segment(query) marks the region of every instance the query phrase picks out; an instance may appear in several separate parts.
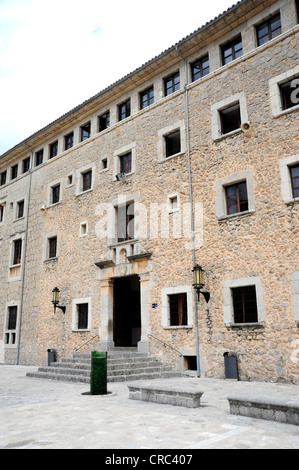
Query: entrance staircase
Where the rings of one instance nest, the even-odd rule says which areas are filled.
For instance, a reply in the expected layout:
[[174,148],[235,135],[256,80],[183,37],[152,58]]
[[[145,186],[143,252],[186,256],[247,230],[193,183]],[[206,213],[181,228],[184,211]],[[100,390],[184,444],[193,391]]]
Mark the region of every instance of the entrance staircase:
[[[162,378],[178,377],[182,375],[180,372],[174,371],[171,367],[163,365],[158,359],[145,353],[141,353],[137,352],[137,348],[116,348],[108,352],[107,361],[107,376],[108,382],[118,382],[155,379]],[[39,367],[37,372],[26,373],[28,377],[41,378],[67,382],[90,383],[91,361],[91,353],[77,353],[71,358],[66,358],[59,362],[52,363],[47,367]]]

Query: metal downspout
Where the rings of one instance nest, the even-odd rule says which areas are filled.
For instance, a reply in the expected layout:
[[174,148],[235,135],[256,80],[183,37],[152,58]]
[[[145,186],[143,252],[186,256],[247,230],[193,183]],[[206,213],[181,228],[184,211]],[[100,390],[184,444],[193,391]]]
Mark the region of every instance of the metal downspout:
[[27,207],[26,216],[25,233],[24,248],[23,255],[22,278],[21,292],[20,307],[19,329],[18,336],[18,341],[17,354],[16,365],[19,365],[20,348],[21,332],[22,321],[23,307],[24,287],[25,281],[25,270],[26,258],[27,244],[28,234],[29,214],[29,210],[31,191],[32,175],[33,155],[33,151],[28,147],[26,143],[23,144],[29,149],[31,154],[29,172],[29,185],[28,190]]
[[[188,163],[189,192],[190,201],[191,217],[191,226],[192,244],[193,266],[194,267],[196,263],[195,250],[195,242],[194,219],[192,187],[191,167],[190,148],[189,122],[189,109],[188,88],[187,88],[189,80],[188,79],[189,75],[188,70],[188,63],[179,51],[177,44],[176,46],[176,50],[179,56],[181,57],[185,64],[185,68],[186,82],[184,86],[185,94],[186,116],[187,147]],[[198,312],[197,295],[194,289],[195,318],[196,345],[197,369],[197,377],[200,377],[199,338],[198,340]]]

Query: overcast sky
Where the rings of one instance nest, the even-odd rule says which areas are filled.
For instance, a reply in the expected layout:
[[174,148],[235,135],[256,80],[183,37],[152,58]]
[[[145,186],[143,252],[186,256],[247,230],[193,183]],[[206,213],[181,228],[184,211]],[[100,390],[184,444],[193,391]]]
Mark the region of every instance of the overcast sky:
[[131,0],[0,0],[0,155],[12,147],[124,76],[173,45],[236,3],[232,0],[152,0],[150,2]]

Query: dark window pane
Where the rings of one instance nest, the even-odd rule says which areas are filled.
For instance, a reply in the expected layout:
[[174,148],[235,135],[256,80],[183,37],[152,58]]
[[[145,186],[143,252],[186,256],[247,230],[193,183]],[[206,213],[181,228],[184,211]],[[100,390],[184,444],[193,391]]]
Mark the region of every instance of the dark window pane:
[[27,173],[25,172],[29,171],[30,167],[30,157],[29,157],[23,160],[23,173]]
[[220,116],[222,128],[222,134],[226,134],[235,130],[239,129],[241,124],[241,119],[240,108],[239,104],[238,104],[224,110],[220,111]]
[[293,191],[293,197],[295,198],[299,197],[299,165],[297,165],[290,168],[291,174],[292,185]]
[[170,326],[187,326],[187,293],[181,293],[179,294],[168,295],[169,303]]
[[81,127],[81,141],[84,141],[90,138],[91,126],[90,122],[89,124],[88,122],[87,124]]
[[165,79],[164,80],[164,92],[165,96],[167,96],[180,89],[180,77],[179,72],[178,72],[174,74]]
[[18,265],[21,263],[22,245],[22,240],[20,239],[14,241],[14,245],[13,260],[13,265]]
[[134,203],[124,206],[119,206],[117,213],[117,220],[118,242],[126,241],[127,240],[134,239]]
[[13,306],[8,308],[8,319],[7,330],[15,330],[17,326],[17,306]]
[[150,105],[154,103],[154,91],[153,87],[150,87],[150,88],[141,93],[140,94],[140,109],[143,109]]
[[6,184],[6,180],[7,172],[5,171],[1,173],[0,181],[0,185],[2,186]]
[[17,218],[22,218],[24,215],[24,201],[20,201],[19,203],[18,201],[17,208]]
[[55,204],[59,202],[60,198],[60,185],[56,185],[58,186],[52,187],[52,204]]
[[57,157],[58,151],[58,142],[56,142],[50,145],[50,153],[49,157],[50,159],[55,157],[56,155]]
[[225,65],[243,55],[242,42],[241,36],[240,36],[229,43],[223,46],[222,47],[222,61],[223,65]]
[[85,304],[79,304],[77,305],[78,311],[78,329],[87,329],[88,327],[88,305],[87,303]]
[[99,117],[99,130],[100,132],[110,127],[110,112],[106,112],[106,113]]
[[258,316],[256,295],[256,291],[255,286],[245,286],[247,287],[233,288],[232,291],[233,298],[234,318],[234,323],[253,323],[258,322]]
[[282,109],[285,110],[289,109],[299,104],[297,88],[298,84],[298,80],[293,79],[285,83],[280,85],[281,98],[282,104]]
[[206,56],[202,58],[191,64],[192,77],[192,81],[194,81],[208,74],[209,74],[209,58],[210,57]]
[[43,150],[39,150],[41,151],[36,152],[35,165],[36,166],[38,166],[42,164],[43,162]]
[[57,254],[57,237],[52,237],[54,238],[49,239],[49,259],[55,258]]
[[15,179],[16,177],[17,179],[18,173],[18,165],[13,165],[15,166],[11,167],[11,180]]
[[92,185],[92,171],[90,170],[82,174],[82,190],[83,192],[88,190],[91,189]]
[[130,104],[130,100],[127,100],[127,101],[118,106],[119,114],[119,121],[121,121],[126,118],[130,116],[131,112]]
[[73,147],[73,133],[71,133],[66,136],[65,137],[65,150],[67,150]]
[[227,209],[227,213],[228,215],[237,213],[247,211],[249,207],[248,202],[247,186],[246,181],[240,183],[228,186],[225,189],[226,193]]
[[120,159],[120,173],[124,173],[126,174],[131,173],[132,169],[131,166],[132,156],[131,152],[128,153],[119,157]]
[[177,131],[167,136],[165,136],[166,150],[166,157],[169,157],[178,153],[180,153],[181,149],[180,131]]

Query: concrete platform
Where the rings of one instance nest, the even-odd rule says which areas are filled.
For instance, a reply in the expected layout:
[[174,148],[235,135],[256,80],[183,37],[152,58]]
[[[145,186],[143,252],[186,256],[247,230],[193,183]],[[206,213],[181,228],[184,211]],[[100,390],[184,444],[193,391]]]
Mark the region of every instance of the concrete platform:
[[95,397],[82,394],[89,391],[88,385],[77,383],[65,383],[42,379],[26,377],[26,373],[38,369],[33,367],[0,365],[0,449],[103,449],[103,455],[125,451],[129,454],[136,455],[136,451],[153,450],[152,455],[164,449],[186,454],[196,453],[196,449],[299,449],[299,427],[292,425],[230,414],[228,396],[259,396],[280,400],[297,400],[299,387],[295,385],[286,385],[250,382],[229,382],[224,380],[188,378],[164,379],[163,384],[175,385],[190,384],[203,392],[200,408],[190,408],[139,401],[129,400],[128,382],[108,384],[108,389],[111,393],[103,397]]

